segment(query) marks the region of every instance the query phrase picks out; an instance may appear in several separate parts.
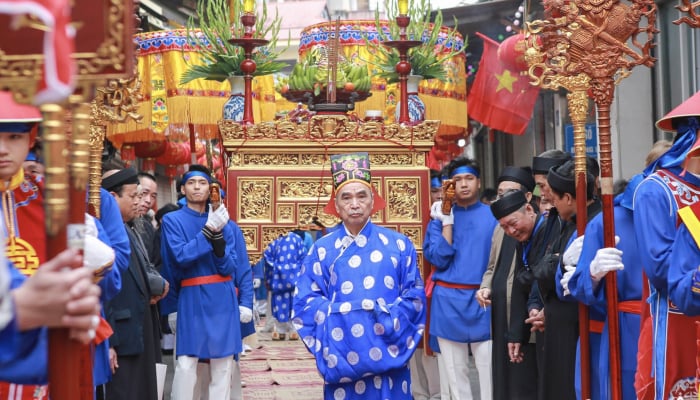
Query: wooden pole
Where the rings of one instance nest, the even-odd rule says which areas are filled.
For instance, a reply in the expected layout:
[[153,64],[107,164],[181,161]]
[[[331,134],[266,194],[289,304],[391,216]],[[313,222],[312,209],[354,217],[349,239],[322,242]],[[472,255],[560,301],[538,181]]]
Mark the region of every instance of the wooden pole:
[[[79,103],[73,108],[72,121],[72,129],[70,137],[70,157],[69,174],[70,178],[69,195],[71,205],[67,230],[67,244],[69,248],[76,248],[83,252],[85,245],[85,223],[87,187],[90,163],[90,107],[89,103]],[[94,396],[93,371],[93,344],[79,346],[79,371],[80,377],[79,384],[80,400],[92,400]]]
[[[584,235],[587,222],[587,183],[586,150],[585,141],[586,137],[585,124],[588,111],[588,100],[586,87],[578,87],[567,94],[568,105],[573,127],[575,173],[577,208],[576,217],[578,237]],[[591,390],[590,379],[590,356],[589,317],[588,307],[584,304],[579,302],[578,310],[579,330],[581,399],[590,399]]]
[[[606,96],[595,96],[598,115],[598,128],[600,151],[601,183],[601,191],[604,234],[604,247],[616,247],[615,238],[613,191],[612,156],[610,120],[610,107],[614,94],[614,85],[613,78],[599,80],[593,83],[594,90],[608,92]],[[622,394],[620,348],[617,287],[616,273],[612,271],[605,276],[605,292],[607,304],[607,310],[609,345],[610,382],[611,400],[622,400]]]
[[[75,237],[75,231],[67,231],[69,208],[80,210],[84,228],[85,191],[79,194],[71,193],[69,185],[69,173],[64,152],[68,146],[64,126],[64,110],[60,105],[48,104],[40,107],[44,116],[43,129],[43,139],[46,162],[45,207],[45,219],[47,234],[47,256],[51,259],[67,248],[69,238]],[[54,400],[87,400],[93,398],[92,375],[92,365],[89,347],[69,338],[69,330],[65,328],[56,328],[49,331],[49,344],[48,369],[50,397]]]

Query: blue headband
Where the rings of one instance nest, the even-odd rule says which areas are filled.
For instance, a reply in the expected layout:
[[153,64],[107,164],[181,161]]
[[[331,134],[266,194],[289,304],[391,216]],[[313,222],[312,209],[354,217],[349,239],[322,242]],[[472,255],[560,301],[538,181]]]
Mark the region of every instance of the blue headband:
[[700,123],[696,117],[686,117],[686,119],[678,124],[677,133],[679,136],[670,149],[668,150],[654,162],[645,168],[644,172],[644,176],[650,175],[658,168],[670,168],[682,165],[685,159],[687,154],[692,147],[696,139],[697,132],[700,127]]
[[442,188],[442,182],[440,178],[434,177],[435,178],[431,178],[430,183],[431,188]]
[[31,151],[30,151],[27,156],[25,160],[26,161],[32,161],[39,162],[38,158],[35,152]]
[[196,171],[190,171],[184,174],[182,182],[185,183],[190,179],[194,177],[199,176],[204,178],[209,182],[207,183],[211,183],[211,177],[205,173],[204,172],[195,170]]
[[450,177],[451,178],[458,174],[469,174],[473,175],[477,178],[479,178],[479,174],[474,168],[464,165],[466,166],[461,166],[456,168],[451,172]]
[[31,122],[13,122],[11,123],[0,123],[0,131],[8,133],[29,133],[37,123]]

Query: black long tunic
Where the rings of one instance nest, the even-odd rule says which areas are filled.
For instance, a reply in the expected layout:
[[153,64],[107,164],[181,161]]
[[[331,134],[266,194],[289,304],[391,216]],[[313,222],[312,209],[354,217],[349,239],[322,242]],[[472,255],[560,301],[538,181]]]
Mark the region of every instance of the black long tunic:
[[110,346],[116,349],[119,367],[106,387],[106,400],[155,400],[157,396],[157,387],[155,367],[160,350],[157,317],[157,309],[150,305],[150,290],[147,277],[147,269],[151,267],[135,234],[128,225],[127,230],[131,247],[131,255],[128,269],[122,274],[122,289],[118,295],[108,303],[106,308],[108,319],[115,332],[110,341]]
[[[576,399],[575,388],[576,352],[579,333],[578,314],[578,302],[561,301],[556,293],[555,282],[556,269],[559,265],[570,238],[576,230],[575,216],[571,221],[565,222],[558,237],[553,238],[551,246],[547,246],[548,250],[541,260],[532,267],[544,305],[545,319],[545,333],[537,336],[538,355],[541,359],[540,370],[543,374],[541,400]],[[587,207],[587,215],[588,221],[599,213],[602,205],[596,200]]]

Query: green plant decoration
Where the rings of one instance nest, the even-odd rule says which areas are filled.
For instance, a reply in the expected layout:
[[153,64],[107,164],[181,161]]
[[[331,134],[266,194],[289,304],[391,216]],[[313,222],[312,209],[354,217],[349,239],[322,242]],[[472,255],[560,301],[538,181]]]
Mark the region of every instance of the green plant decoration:
[[[408,50],[408,60],[412,66],[412,75],[421,75],[425,79],[437,79],[443,82],[447,80],[448,76],[443,64],[447,60],[463,52],[466,46],[466,37],[464,45],[458,49],[452,48],[458,41],[456,40],[459,35],[456,17],[455,19],[454,28],[448,28],[446,34],[441,34],[443,19],[442,13],[438,9],[434,22],[430,21],[431,6],[429,0],[421,0],[413,3],[409,9],[410,23],[406,29],[407,39],[412,40],[421,40],[423,44]],[[398,40],[400,35],[400,27],[395,23],[398,10],[397,0],[385,0],[384,3],[387,13],[389,36],[386,32],[379,17],[379,12],[375,10],[375,19],[376,29],[381,42],[376,44],[370,40],[366,40],[371,52],[375,54],[376,60],[367,62],[377,68],[377,76],[386,79],[388,84],[398,82],[399,75],[395,70],[396,64],[400,61],[398,50],[384,46],[380,43],[389,40]]]
[[[196,79],[212,80],[221,82],[232,76],[244,75],[239,66],[244,59],[244,52],[241,47],[228,43],[231,38],[244,36],[244,28],[240,20],[240,13],[243,8],[243,0],[235,0],[233,16],[229,10],[229,0],[200,0],[197,5],[197,14],[199,18],[199,27],[193,17],[188,20],[187,27],[187,38],[189,46],[200,51],[205,64],[194,65],[190,64],[181,77],[180,83],[185,84]],[[270,37],[268,45],[257,48],[252,52],[252,58],[257,66],[253,76],[269,75],[280,71],[288,65],[283,62],[275,61],[285,49],[277,50],[277,40],[281,23],[281,19],[275,10],[275,17],[270,24],[266,25],[268,15],[267,2],[263,2],[262,15],[257,16],[255,27],[254,38],[263,38]]]

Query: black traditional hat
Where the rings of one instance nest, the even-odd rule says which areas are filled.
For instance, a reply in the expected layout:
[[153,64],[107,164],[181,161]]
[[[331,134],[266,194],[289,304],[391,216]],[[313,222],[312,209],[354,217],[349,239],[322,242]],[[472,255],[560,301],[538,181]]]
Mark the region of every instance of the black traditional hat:
[[544,157],[534,156],[532,163],[532,174],[539,174],[544,175],[548,174],[549,170],[554,167],[557,167],[564,164],[566,161],[570,160],[570,157],[566,158],[558,158]]
[[510,181],[518,183],[522,185],[530,192],[534,191],[535,185],[535,181],[533,176],[530,172],[523,168],[512,166],[506,166],[503,170],[499,176],[497,180],[499,184],[504,181]]
[[507,216],[523,207],[528,202],[524,192],[517,190],[507,194],[494,202],[490,205],[491,211],[495,218],[498,220]]
[[[557,172],[558,167],[552,167],[547,175],[547,181],[550,187],[557,192],[562,193],[568,193],[575,197],[576,195],[576,191],[575,176],[569,177],[564,176]],[[587,177],[590,182],[592,175],[588,174]]]
[[110,191],[120,186],[128,184],[138,184],[139,182],[137,172],[133,167],[129,167],[121,170],[103,179],[101,185],[105,190]]

